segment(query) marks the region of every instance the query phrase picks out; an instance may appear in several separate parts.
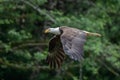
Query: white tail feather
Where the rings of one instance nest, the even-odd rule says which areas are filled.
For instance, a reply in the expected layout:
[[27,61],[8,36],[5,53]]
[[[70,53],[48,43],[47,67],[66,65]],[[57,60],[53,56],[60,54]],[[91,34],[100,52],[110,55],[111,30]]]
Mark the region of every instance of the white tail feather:
[[101,37],[101,34],[97,33],[95,33],[84,31],[89,37],[89,35],[92,36],[96,36]]

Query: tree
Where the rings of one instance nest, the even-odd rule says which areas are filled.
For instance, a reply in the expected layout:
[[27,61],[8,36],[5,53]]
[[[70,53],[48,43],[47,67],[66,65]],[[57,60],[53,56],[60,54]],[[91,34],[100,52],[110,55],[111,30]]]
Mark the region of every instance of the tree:
[[85,46],[85,58],[83,64],[82,71],[83,69],[83,80],[93,80],[93,78],[96,80],[119,80],[120,78],[120,61],[119,63],[120,57],[120,53],[119,55],[120,47],[120,36],[119,32],[120,28],[119,25],[120,17],[119,19],[120,13],[120,1],[118,0],[105,0],[107,1],[101,0],[33,0],[0,0],[0,56],[0,79],[7,80],[43,80],[47,80],[48,78],[51,80],[63,80],[61,79],[70,80],[77,80],[79,76],[79,64],[80,63],[69,60],[65,62],[62,66],[62,71],[60,70],[50,70],[45,61],[46,55],[47,57],[48,42],[49,38],[53,35],[46,35],[43,33],[44,29],[48,27],[53,26],[53,27],[66,25],[67,26],[74,27],[80,29],[86,30],[92,32],[97,32],[103,35],[102,36],[101,38],[89,37],[87,42]]

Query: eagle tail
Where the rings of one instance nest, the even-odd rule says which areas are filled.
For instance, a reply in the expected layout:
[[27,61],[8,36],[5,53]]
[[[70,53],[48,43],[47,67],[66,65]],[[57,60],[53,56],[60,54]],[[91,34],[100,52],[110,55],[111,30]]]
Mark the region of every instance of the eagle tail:
[[101,37],[101,34],[97,33],[95,33],[84,31],[89,37],[89,35],[92,36],[96,36]]

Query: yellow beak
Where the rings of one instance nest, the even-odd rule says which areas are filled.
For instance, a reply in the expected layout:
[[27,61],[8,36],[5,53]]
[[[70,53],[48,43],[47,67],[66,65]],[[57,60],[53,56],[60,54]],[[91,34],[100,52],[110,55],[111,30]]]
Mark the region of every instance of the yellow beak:
[[45,33],[49,33],[50,31],[50,29],[47,29],[43,32]]

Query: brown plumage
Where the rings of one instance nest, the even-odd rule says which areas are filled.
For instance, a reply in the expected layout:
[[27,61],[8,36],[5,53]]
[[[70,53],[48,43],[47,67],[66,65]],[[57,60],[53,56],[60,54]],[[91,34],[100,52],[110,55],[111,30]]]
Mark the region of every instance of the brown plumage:
[[91,33],[83,30],[75,29],[77,28],[72,28],[64,26],[57,28],[52,28],[52,29],[50,28],[45,31],[47,34],[48,32],[56,34],[50,41],[49,44],[49,53],[47,57],[47,61],[50,66],[50,68],[60,68],[60,67],[62,64],[64,60],[66,55],[68,55],[71,59],[79,61],[83,59],[83,47],[86,40],[86,37],[89,35],[97,36],[101,36],[100,34],[96,33]]

